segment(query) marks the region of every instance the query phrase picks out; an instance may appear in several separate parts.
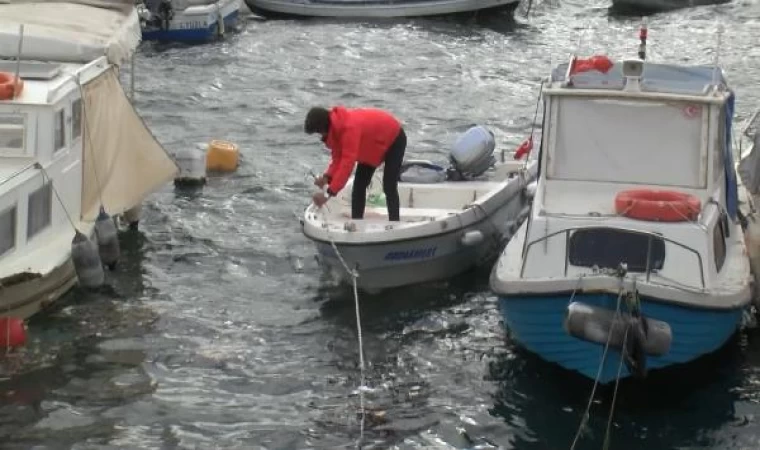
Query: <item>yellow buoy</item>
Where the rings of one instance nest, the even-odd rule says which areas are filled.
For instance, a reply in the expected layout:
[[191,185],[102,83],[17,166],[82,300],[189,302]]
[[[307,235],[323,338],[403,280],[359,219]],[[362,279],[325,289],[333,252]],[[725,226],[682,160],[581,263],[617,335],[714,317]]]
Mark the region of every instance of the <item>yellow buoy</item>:
[[220,140],[213,140],[209,143],[206,160],[206,167],[208,171],[231,172],[237,169],[239,162],[239,150],[237,145],[231,142]]

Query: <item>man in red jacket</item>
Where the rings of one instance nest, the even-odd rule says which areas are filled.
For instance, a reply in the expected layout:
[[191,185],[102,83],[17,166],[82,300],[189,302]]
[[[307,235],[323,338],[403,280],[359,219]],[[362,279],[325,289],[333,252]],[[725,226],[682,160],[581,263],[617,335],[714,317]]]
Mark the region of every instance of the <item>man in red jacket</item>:
[[328,184],[327,196],[321,192],[314,194],[313,201],[320,208],[331,197],[335,196],[344,188],[356,164],[352,194],[352,219],[363,219],[366,200],[366,192],[376,168],[384,162],[383,185],[390,221],[400,221],[400,204],[398,190],[398,181],[407,143],[405,133],[399,121],[386,111],[373,108],[348,108],[341,106],[335,106],[330,110],[320,107],[311,108],[306,117],[304,127],[306,134],[319,133],[323,142],[331,151],[331,162],[323,175],[317,177],[314,184],[321,188]]

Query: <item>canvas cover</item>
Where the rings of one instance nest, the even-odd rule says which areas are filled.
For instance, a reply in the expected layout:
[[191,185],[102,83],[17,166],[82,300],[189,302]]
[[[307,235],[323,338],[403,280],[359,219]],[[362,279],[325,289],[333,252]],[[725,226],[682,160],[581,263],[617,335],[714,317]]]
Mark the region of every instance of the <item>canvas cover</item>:
[[732,91],[724,107],[725,121],[725,139],[723,147],[724,167],[726,179],[727,213],[735,221],[737,217],[739,201],[738,196],[738,185],[736,168],[734,162],[732,144],[733,130],[732,132],[735,107],[735,95]]
[[[712,83],[715,72],[715,66],[709,65],[682,66],[678,65],[645,62],[641,82],[642,90],[654,92],[667,92],[697,95],[703,93],[705,86]],[[622,72],[622,62],[615,62],[607,74],[595,71],[582,72],[573,75],[574,84],[580,88],[617,89],[621,89],[625,82]],[[569,63],[563,63],[558,65],[553,69],[551,78],[553,82],[564,81]],[[717,75],[719,84],[726,86],[727,84],[721,69],[719,67]]]
[[22,50],[22,59],[28,59],[77,63],[86,63],[105,55],[112,64],[121,65],[131,57],[141,39],[141,30],[134,0],[70,0],[65,2],[60,0],[0,0],[0,58],[15,59],[18,52],[19,25],[24,24],[24,38]]
[[[727,212],[732,219],[736,219],[738,207],[738,190],[731,138],[734,112],[735,94],[729,90],[722,68],[711,65],[698,65],[690,66],[645,62],[641,79],[642,90],[653,92],[663,92],[693,95],[700,95],[704,93],[707,86],[713,83],[717,75],[717,83],[730,92],[723,109],[725,116],[726,140],[722,146],[726,178]],[[624,78],[622,74],[622,62],[615,62],[610,70],[606,73],[595,71],[582,72],[572,76],[574,85],[579,88],[598,89],[621,89],[624,84]],[[564,81],[569,62],[555,66],[552,71],[551,78],[553,82]]]
[[115,67],[111,68],[83,86],[84,121],[83,140],[84,152],[82,206],[82,220],[89,221],[95,220],[102,202],[105,209],[109,214],[119,214],[142,202],[146,196],[174,178],[178,171],[178,167],[148,129],[133,107],[121,86]]

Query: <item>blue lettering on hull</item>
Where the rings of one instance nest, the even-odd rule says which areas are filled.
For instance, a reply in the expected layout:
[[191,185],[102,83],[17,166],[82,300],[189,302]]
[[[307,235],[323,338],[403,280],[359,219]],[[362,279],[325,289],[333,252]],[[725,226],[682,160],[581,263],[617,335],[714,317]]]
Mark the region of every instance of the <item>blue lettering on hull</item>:
[[384,260],[397,261],[402,260],[419,259],[432,258],[435,254],[437,250],[437,247],[432,247],[428,248],[416,249],[401,251],[394,251],[390,252],[385,255]]

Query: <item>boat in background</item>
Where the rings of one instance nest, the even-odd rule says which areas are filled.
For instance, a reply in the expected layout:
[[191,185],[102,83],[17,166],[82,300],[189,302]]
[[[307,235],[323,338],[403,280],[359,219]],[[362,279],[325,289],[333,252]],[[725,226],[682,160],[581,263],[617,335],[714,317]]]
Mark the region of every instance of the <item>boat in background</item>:
[[264,17],[277,16],[322,17],[343,18],[390,18],[436,16],[477,12],[502,11],[511,15],[519,5],[520,0],[402,0],[398,1],[390,0],[244,0],[251,11]]
[[490,265],[499,254],[505,243],[527,215],[530,203],[530,184],[535,178],[538,168],[538,160],[514,161],[503,155],[498,163],[493,155],[495,144],[492,134],[483,127],[473,127],[458,140],[451,152],[451,166],[448,171],[441,166],[428,161],[406,161],[398,184],[401,206],[399,222],[388,222],[387,208],[382,201],[381,177],[377,172],[368,191],[368,203],[363,220],[351,219],[351,180],[337,197],[330,199],[322,209],[310,204],[301,220],[304,235],[315,243],[319,261],[343,283],[352,284],[352,277],[343,266],[358,271],[357,287],[363,291],[374,293],[385,289],[445,279],[481,265]]
[[655,13],[672,11],[685,8],[729,3],[732,0],[612,0],[612,10],[616,12],[635,15]]
[[[118,259],[118,237],[113,217],[135,211],[146,196],[173,178],[177,167],[138,116],[119,81],[119,71],[132,57],[140,41],[139,22],[133,0],[11,1],[0,5],[0,71],[9,82],[0,86],[0,316],[27,318],[59,298],[78,282],[94,288],[103,283],[103,264],[113,267]],[[104,250],[110,251],[106,261]]]
[[241,0],[143,0],[138,4],[143,40],[150,41],[172,41],[190,43],[204,43],[223,37],[228,31],[238,27],[241,4]]
[[520,346],[553,363],[603,383],[632,376],[645,376],[648,371],[686,363],[720,349],[751,315],[754,285],[748,253],[747,236],[757,236],[758,229],[753,206],[737,179],[732,147],[735,96],[717,61],[711,67],[646,62],[644,38],[637,58],[613,62],[603,56],[571,60],[554,68],[545,84],[543,138],[539,156],[541,167],[532,213],[505,248],[490,277],[509,336]]

